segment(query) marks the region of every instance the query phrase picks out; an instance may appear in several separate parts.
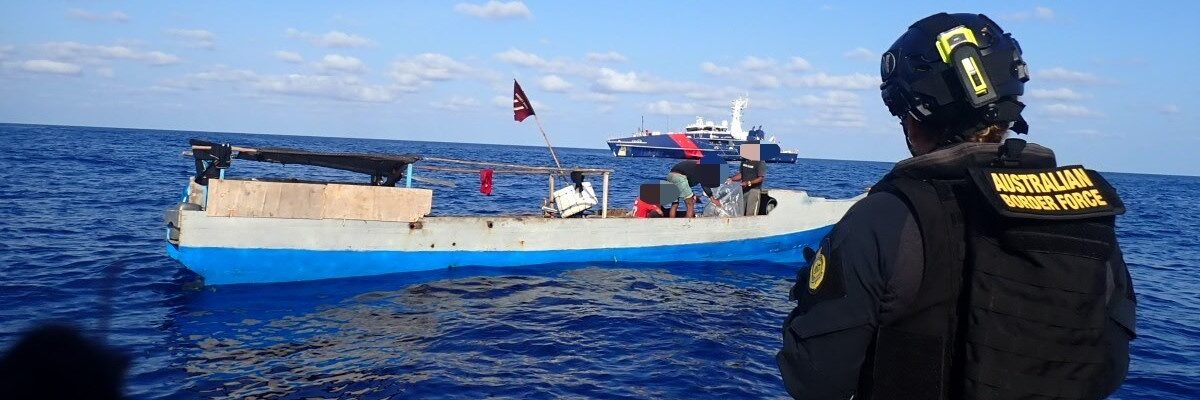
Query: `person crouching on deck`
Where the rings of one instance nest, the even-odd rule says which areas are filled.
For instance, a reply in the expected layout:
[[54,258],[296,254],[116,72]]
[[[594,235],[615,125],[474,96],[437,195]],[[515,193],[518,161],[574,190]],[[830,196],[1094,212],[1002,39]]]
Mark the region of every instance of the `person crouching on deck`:
[[707,155],[699,160],[685,160],[675,164],[665,179],[671,183],[678,189],[678,195],[669,212],[669,217],[675,218],[680,200],[686,203],[686,217],[691,218],[695,216],[695,205],[697,198],[691,188],[699,183],[704,193],[714,205],[720,206],[720,202],[713,195],[712,188],[719,186],[721,179],[721,171],[724,161],[719,156]]

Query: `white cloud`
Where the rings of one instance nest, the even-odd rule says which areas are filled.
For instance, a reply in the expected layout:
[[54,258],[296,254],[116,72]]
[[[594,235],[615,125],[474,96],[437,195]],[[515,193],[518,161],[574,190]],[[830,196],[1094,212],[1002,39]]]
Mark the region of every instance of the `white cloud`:
[[1173,104],[1169,104],[1162,107],[1160,110],[1161,113],[1170,115],[1173,114],[1177,114],[1181,111],[1180,110],[1178,106]]
[[114,11],[106,13],[100,13],[79,9],[72,8],[67,11],[67,17],[73,19],[96,22],[128,22],[130,19],[128,15],[119,11]]
[[[705,103],[719,106],[722,108],[727,108],[730,101],[734,98],[748,94],[744,90],[732,87],[714,88],[698,86],[682,94],[689,99],[701,101]],[[756,98],[752,107],[759,108],[759,104]]]
[[336,71],[356,73],[366,72],[366,65],[358,58],[336,54],[328,54],[323,57],[321,61],[315,63],[315,66],[322,71]]
[[1034,19],[1044,21],[1050,21],[1055,19],[1056,15],[1054,11],[1048,7],[1038,6],[1031,10],[1027,10],[1004,15],[1004,18],[1015,21],[1024,21]]
[[252,81],[259,79],[259,75],[252,71],[244,69],[232,69],[222,65],[217,65],[206,71],[197,73],[189,74],[185,77],[189,80],[195,80],[215,82],[229,82]]
[[571,83],[556,75],[548,75],[538,80],[539,87],[543,90],[550,92],[564,92],[574,87]]
[[567,59],[562,59],[548,60],[535,54],[516,49],[510,49],[494,56],[501,61],[519,66],[536,69],[543,72],[554,74],[564,74],[589,78],[600,77],[602,68]]
[[11,45],[4,45],[0,47],[0,61],[3,61],[9,58],[11,54],[15,51],[15,46]]
[[793,71],[807,71],[812,69],[810,62],[803,58],[799,57],[792,57],[790,61],[787,66],[787,69]]
[[335,76],[291,74],[284,76],[265,76],[254,82],[253,87],[265,92],[283,94],[329,98],[341,100],[364,102],[388,102],[393,100],[394,96],[391,90],[384,86],[368,84],[353,76]]
[[855,107],[859,105],[860,96],[853,92],[837,90],[825,92],[822,96],[808,95],[793,99],[793,103],[806,107]]
[[460,13],[476,17],[487,19],[502,19],[531,18],[532,14],[526,5],[520,1],[503,2],[492,0],[484,4],[460,3],[454,6],[454,10]]
[[879,57],[876,53],[866,48],[859,47],[844,53],[844,57],[851,59],[862,61],[877,61]]
[[498,107],[506,108],[511,110],[514,102],[512,96],[496,96],[492,98],[492,104]]
[[601,63],[610,62],[624,62],[628,59],[623,55],[614,51],[610,51],[605,53],[587,53],[586,58],[588,61]]
[[768,74],[760,74],[753,76],[753,80],[752,87],[760,89],[776,89],[782,86],[782,81],[776,76]]
[[654,87],[650,82],[639,76],[634,72],[622,73],[606,68],[602,68],[600,77],[594,83],[593,90],[604,93],[645,93],[653,91]]
[[785,83],[792,86],[850,90],[851,89],[868,89],[877,88],[880,83],[880,78],[861,73],[855,73],[843,75],[832,75],[821,72],[817,73],[801,76],[786,80]]
[[287,37],[306,41],[318,47],[335,48],[355,48],[369,46],[372,42],[368,39],[361,36],[346,33],[338,31],[332,31],[322,34],[309,33],[290,28],[285,31]]
[[1058,81],[1071,83],[1088,84],[1092,84],[1101,83],[1101,79],[1092,73],[1080,72],[1060,67],[1050,68],[1051,69],[1033,71],[1031,79],[1043,79],[1053,81]]
[[853,92],[842,90],[825,91],[822,95],[806,95],[792,100],[793,104],[812,110],[811,114],[802,121],[805,125],[825,127],[848,128],[859,128],[867,126],[866,116],[862,109],[859,95]]
[[115,73],[113,69],[108,67],[102,67],[95,70],[96,75],[106,78],[111,78],[115,76]]
[[39,59],[37,60],[29,60],[20,64],[20,69],[27,72],[66,75],[78,75],[82,70],[81,66],[70,63]]
[[166,65],[179,63],[181,59],[177,56],[157,51],[141,51],[118,45],[117,46],[87,45],[74,42],[51,42],[40,45],[40,51],[52,58],[64,61],[76,61],[86,63],[98,63],[105,60],[124,59],[137,61],[152,65]]
[[152,89],[160,91],[174,91],[179,89],[200,90],[212,88],[217,83],[228,84],[235,88],[246,88],[260,93],[269,94],[323,98],[344,101],[380,103],[393,101],[401,88],[391,85],[372,84],[352,75],[308,75],[304,74],[272,75],[259,74],[251,70],[230,68],[222,65],[217,65],[205,71],[186,75],[183,79],[163,81]]
[[696,105],[689,103],[676,103],[663,100],[646,104],[644,111],[650,114],[665,115],[694,115],[698,113],[699,109]]
[[707,61],[700,65],[702,71],[708,74],[716,76],[725,76],[739,79],[743,82],[749,82],[753,87],[763,89],[773,89],[782,86],[785,80],[792,79],[792,73],[811,69],[811,64],[805,59],[798,57],[793,57],[783,66],[774,59],[754,56],[747,56],[734,67],[723,66]]
[[185,42],[185,44],[191,47],[207,49],[211,49],[215,47],[215,36],[211,31],[196,29],[171,29],[167,31],[168,35],[172,36]]
[[430,105],[435,108],[453,111],[459,111],[478,108],[480,106],[480,102],[474,98],[466,97],[461,97],[455,96],[448,100],[431,102]]
[[1055,103],[1042,107],[1041,110],[1044,115],[1054,118],[1071,118],[1094,117],[1102,116],[1100,114],[1084,106],[1059,103]]
[[709,74],[718,76],[725,75],[732,73],[732,68],[719,66],[714,63],[705,61],[707,62],[702,63],[701,66],[702,71]]
[[435,81],[444,81],[468,77],[474,72],[473,68],[448,56],[434,53],[426,53],[405,59],[399,59],[394,61],[388,74],[403,91],[414,91],[422,87],[430,85]]
[[1027,96],[1037,99],[1057,100],[1062,101],[1077,100],[1084,99],[1083,95],[1068,88],[1058,88],[1056,89],[1033,89],[1028,92]]
[[500,53],[496,54],[496,58],[504,62],[526,67],[537,68],[543,68],[549,65],[549,62],[541,57],[534,54],[525,52],[514,48]]
[[1049,20],[1054,18],[1055,14],[1053,10],[1047,7],[1037,6],[1039,7],[1035,7],[1034,13],[1034,17],[1040,19]]
[[775,60],[768,58],[763,58],[752,56],[746,56],[740,64],[742,69],[750,71],[760,71],[774,68],[776,64]]
[[619,99],[615,95],[606,93],[586,92],[570,94],[570,99],[577,100],[590,101],[598,103],[614,103]]
[[274,57],[282,61],[290,63],[302,63],[304,60],[302,55],[296,52],[292,52],[288,51],[278,50],[273,53]]

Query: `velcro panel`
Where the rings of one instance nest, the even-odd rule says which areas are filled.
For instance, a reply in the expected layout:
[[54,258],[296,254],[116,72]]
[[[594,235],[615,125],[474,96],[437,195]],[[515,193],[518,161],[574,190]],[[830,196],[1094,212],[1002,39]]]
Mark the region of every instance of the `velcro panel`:
[[[875,363],[876,369],[873,373],[873,399],[943,399],[946,393],[942,385],[945,380],[944,344],[941,337],[912,333],[888,327],[880,327],[875,348]],[[898,364],[906,367],[901,369],[891,369]]]

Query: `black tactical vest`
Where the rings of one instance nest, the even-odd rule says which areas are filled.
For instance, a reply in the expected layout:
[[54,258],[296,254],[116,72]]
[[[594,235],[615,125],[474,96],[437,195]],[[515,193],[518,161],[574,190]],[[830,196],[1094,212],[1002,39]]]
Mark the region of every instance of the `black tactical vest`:
[[917,298],[900,318],[879,328],[859,385],[857,399],[1095,399],[1109,395],[1122,383],[1128,364],[1128,343],[1133,337],[1133,289],[1114,294],[1114,280],[1130,282],[1117,248],[1113,219],[1125,210],[1115,192],[1099,174],[1079,166],[1056,167],[1050,150],[1012,140],[1002,146],[971,144],[944,151],[943,159],[920,165],[899,165],[872,190],[891,192],[906,202],[919,225],[926,260]]

